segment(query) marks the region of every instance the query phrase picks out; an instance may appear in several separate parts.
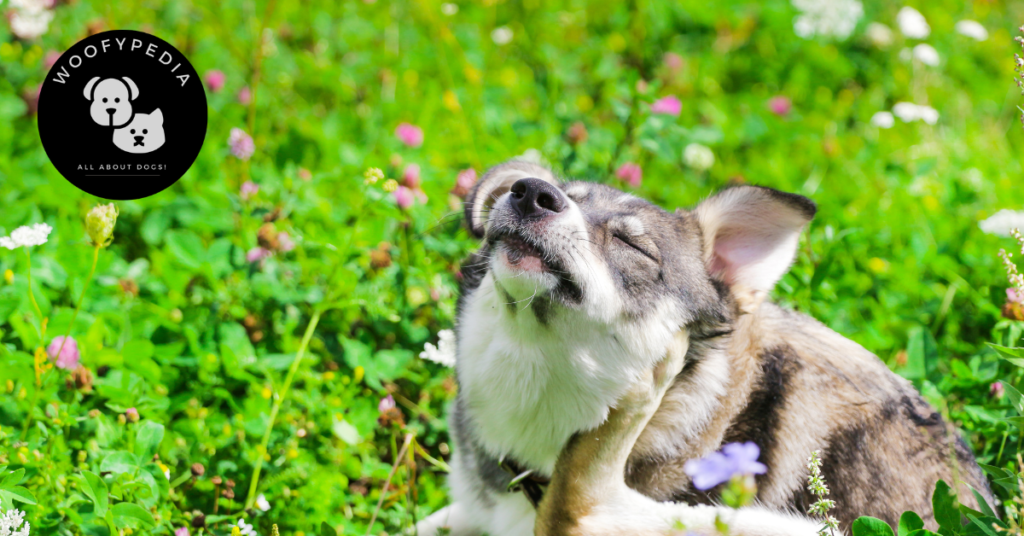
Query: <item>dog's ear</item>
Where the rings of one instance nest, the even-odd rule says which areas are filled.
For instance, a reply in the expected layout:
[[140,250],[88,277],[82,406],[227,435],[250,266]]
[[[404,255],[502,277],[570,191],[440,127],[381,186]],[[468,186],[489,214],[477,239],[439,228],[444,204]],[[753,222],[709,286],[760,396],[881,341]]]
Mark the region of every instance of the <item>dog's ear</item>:
[[136,85],[130,78],[126,77],[121,77],[128,87],[130,92],[130,100],[135,100],[139,95],[139,91]]
[[101,78],[97,76],[89,80],[84,89],[84,95],[86,99],[91,101],[93,96],[92,93],[94,88],[97,83]]
[[498,198],[507,193],[513,184],[517,181],[524,178],[538,178],[556,186],[560,184],[549,169],[535,163],[518,160],[512,160],[493,167],[486,172],[468,194],[465,206],[465,217],[467,226],[475,237],[482,238],[485,234],[487,221],[490,209]]
[[748,311],[756,308],[788,270],[795,256],[800,233],[816,212],[816,204],[806,197],[757,186],[741,186],[727,189],[703,201],[694,211],[702,229],[704,250],[704,261],[710,274],[727,285],[738,301],[741,309]]
[[161,110],[158,108],[152,112],[149,116],[159,125],[163,125],[163,116]]

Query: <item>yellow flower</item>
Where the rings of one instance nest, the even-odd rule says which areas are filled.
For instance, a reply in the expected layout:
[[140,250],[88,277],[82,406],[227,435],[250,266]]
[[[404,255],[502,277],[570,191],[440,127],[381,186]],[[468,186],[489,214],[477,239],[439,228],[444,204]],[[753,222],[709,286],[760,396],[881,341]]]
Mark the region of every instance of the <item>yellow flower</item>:
[[266,399],[270,399],[272,395],[272,390],[268,387],[264,387],[261,392],[261,396]]
[[286,453],[286,457],[289,459],[293,459],[297,458],[299,454],[298,450],[294,448],[289,448]]
[[237,526],[233,526],[231,532],[232,536],[239,536],[241,535],[240,528]]
[[354,370],[354,381],[357,383],[361,382],[365,374],[365,370],[363,366],[357,366]]
[[4,273],[4,277],[5,281],[9,284],[13,284],[14,280],[14,274],[12,270],[11,269],[7,269]]
[[868,260],[868,269],[874,273],[879,274],[883,273],[888,271],[889,267],[889,263],[881,258],[875,257]]
[[336,374],[332,371],[328,371],[323,374],[323,376],[325,381],[330,381],[334,379]]
[[370,185],[374,184],[380,180],[384,178],[384,173],[380,168],[372,167],[366,170],[364,174],[364,184]]
[[387,179],[382,186],[382,189],[386,192],[390,193],[396,191],[398,187],[397,181],[393,179]]
[[451,90],[446,90],[443,96],[443,104],[448,110],[452,112],[458,112],[461,108],[457,95]]

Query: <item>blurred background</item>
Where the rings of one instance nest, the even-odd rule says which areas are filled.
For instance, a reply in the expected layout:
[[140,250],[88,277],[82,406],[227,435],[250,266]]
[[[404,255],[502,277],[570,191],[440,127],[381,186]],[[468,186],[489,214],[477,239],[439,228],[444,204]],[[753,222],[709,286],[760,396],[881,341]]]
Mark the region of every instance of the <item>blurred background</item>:
[[[961,428],[983,464],[1012,470],[1023,436],[1013,396],[1022,372],[984,344],[1017,345],[1024,327],[1021,297],[1011,293],[998,249],[1015,250],[1008,229],[1024,225],[1020,95],[1014,70],[1024,3],[1000,0],[901,2],[844,0],[688,1],[287,2],[276,0],[206,2],[5,0],[0,9],[0,236],[41,221],[54,228],[46,244],[0,253],[0,468],[1,507],[23,509],[36,534],[216,534],[247,533],[321,534],[321,522],[344,534],[394,533],[447,503],[443,475],[450,452],[446,412],[457,388],[444,349],[419,353],[453,325],[460,259],[477,245],[461,227],[461,196],[488,167],[514,156],[546,163],[563,176],[609,183],[669,208],[689,206],[730,183],[760,184],[809,196],[820,205],[792,271],[777,287],[775,299],[815,317],[876,353]],[[36,97],[49,67],[73,42],[110,28],[149,31],[183,51],[203,77],[211,110],[205,147],[190,171],[170,189],[147,199],[116,203],[120,212],[110,247],[92,248],[84,231],[84,217],[101,200],[80,192],[54,170],[40,145],[35,122]]]

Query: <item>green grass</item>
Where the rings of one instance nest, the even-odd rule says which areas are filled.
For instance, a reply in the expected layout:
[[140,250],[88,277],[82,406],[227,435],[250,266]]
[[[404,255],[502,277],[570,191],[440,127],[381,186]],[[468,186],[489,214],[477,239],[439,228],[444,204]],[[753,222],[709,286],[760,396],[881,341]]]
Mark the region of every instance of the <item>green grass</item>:
[[[0,465],[25,471],[22,484],[38,502],[24,507],[36,534],[109,534],[80,472],[105,473],[114,526],[142,528],[151,523],[132,504],[153,516],[153,534],[169,534],[202,512],[211,533],[225,535],[242,515],[266,535],[274,522],[287,534],[313,534],[323,521],[347,534],[364,534],[406,432],[433,458],[448,458],[446,409],[455,392],[451,370],[417,358],[424,344],[453,323],[459,259],[476,246],[459,224],[459,200],[449,196],[459,170],[485,168],[534,148],[563,175],[617,184],[613,172],[625,161],[640,163],[645,178],[637,193],[667,208],[688,206],[737,179],[804,194],[820,204],[794,267],[775,291],[777,300],[811,314],[871,350],[907,378],[964,431],[982,463],[1011,468],[1024,432],[1003,418],[1015,414],[1008,400],[989,396],[993,380],[1019,386],[1022,372],[985,347],[985,341],[1017,346],[1024,324],[1000,318],[1007,282],[996,252],[1013,242],[981,233],[976,223],[1001,208],[1024,209],[1018,90],[1012,82],[1013,37],[1024,20],[1024,4],[997,2],[918,1],[942,61],[936,68],[900,59],[900,49],[918,42],[900,38],[884,49],[863,38],[867,22],[894,25],[899,3],[871,2],[852,37],[842,43],[794,36],[789,2],[493,2],[461,4],[457,15],[445,16],[439,2],[78,2],[60,3],[49,32],[37,41],[19,41],[0,25],[0,236],[31,222],[48,222],[55,230],[48,243],[32,250],[32,291],[49,323],[44,341],[30,300],[24,251],[0,250],[0,273],[10,269],[14,279],[0,282]],[[89,27],[148,30],[184,51],[200,73],[219,68],[228,76],[224,90],[209,94],[210,120],[205,147],[189,173],[169,190],[144,200],[121,203],[113,245],[102,251],[81,311],[69,325],[93,259],[82,218],[98,201],[63,180],[46,159],[25,99],[44,78],[43,57],[83,39]],[[447,503],[442,469],[418,455],[416,476],[401,465],[372,532],[393,531]],[[67,386],[65,371],[50,370],[37,389],[32,353],[69,328],[94,379],[91,393]],[[364,185],[363,171],[372,166],[399,180],[406,162],[420,165],[428,202],[401,211],[379,184]],[[936,125],[899,122],[888,131],[869,125],[870,117],[901,100],[931,105],[942,114]],[[298,246],[256,265],[245,261],[261,227],[275,213],[274,230],[288,232]],[[268,439],[266,454],[258,448],[310,319],[321,314]],[[234,126],[253,133],[257,152],[248,163],[230,157],[226,138]],[[690,142],[710,146],[717,160],[705,173],[684,165],[681,152]],[[241,514],[258,458],[265,458],[257,487],[271,511]],[[426,134],[422,148],[404,147],[393,134],[400,122],[416,123]],[[393,392],[406,425],[378,422],[378,401]],[[952,30],[962,17],[981,21],[992,36],[979,43]],[[684,103],[679,117],[649,114],[649,103],[671,94]],[[783,118],[768,111],[768,100],[778,94],[792,99],[793,110]],[[213,476],[234,480],[234,499],[219,497]],[[573,145],[566,132],[578,121],[587,129],[587,141]],[[513,32],[511,43],[495,45],[490,32],[503,25]],[[237,91],[256,85],[255,104],[239,104]],[[238,195],[245,180],[261,187],[248,201]],[[118,422],[131,406],[142,416],[139,424]],[[674,70],[662,59],[668,51],[683,57]],[[188,472],[198,462],[206,473],[193,481]]]

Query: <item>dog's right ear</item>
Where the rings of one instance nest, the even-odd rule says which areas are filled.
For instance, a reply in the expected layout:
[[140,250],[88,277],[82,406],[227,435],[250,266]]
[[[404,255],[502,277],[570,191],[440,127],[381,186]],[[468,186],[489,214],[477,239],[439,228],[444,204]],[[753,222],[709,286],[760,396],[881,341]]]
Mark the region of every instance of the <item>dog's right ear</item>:
[[130,78],[126,77],[121,77],[128,87],[130,92],[130,100],[135,100],[139,95],[139,90],[135,84]]
[[92,78],[86,85],[83,92],[86,99],[92,101],[92,93],[93,89],[97,83],[101,78],[97,76]]
[[512,160],[493,167],[487,171],[467,195],[465,207],[466,224],[472,234],[478,238],[484,238],[486,231],[486,223],[489,216],[489,212],[495,201],[510,190],[511,186],[518,180],[526,178],[538,178],[558,187],[559,183],[551,171],[541,165],[530,162],[518,160]]

